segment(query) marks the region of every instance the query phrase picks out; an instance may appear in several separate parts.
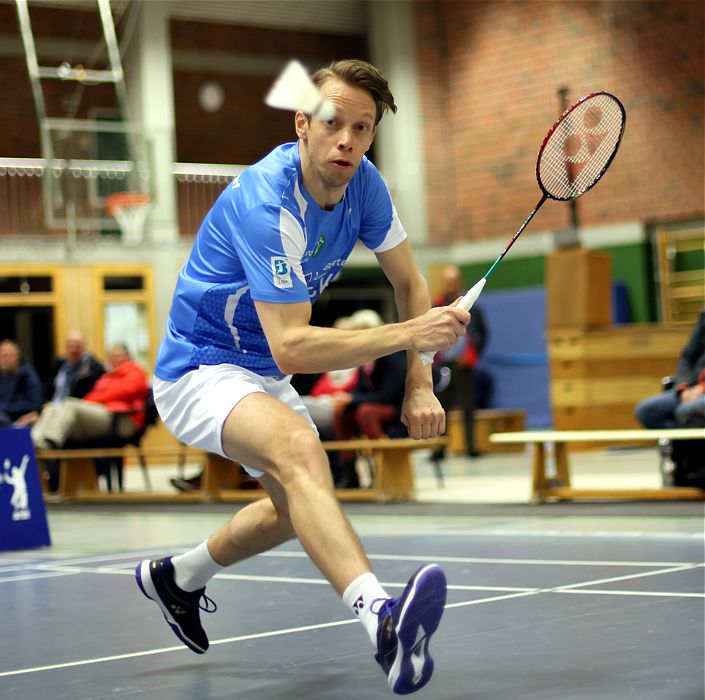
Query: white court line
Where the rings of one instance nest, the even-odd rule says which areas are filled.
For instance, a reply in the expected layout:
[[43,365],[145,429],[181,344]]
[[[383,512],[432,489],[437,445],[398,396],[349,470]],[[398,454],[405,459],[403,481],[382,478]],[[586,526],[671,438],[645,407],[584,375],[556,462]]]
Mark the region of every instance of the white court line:
[[666,597],[689,598],[705,598],[705,593],[690,593],[686,592],[678,593],[659,591],[624,591],[608,589],[593,589],[587,590],[572,589],[568,590],[556,590],[555,593],[576,594],[599,595],[639,596]]
[[[0,677],[4,677],[53,670],[75,667],[166,653],[174,651],[187,651],[184,645],[175,646],[103,657],[21,669],[10,671],[0,672]],[[258,633],[210,641],[211,646],[291,634],[359,623],[355,618],[326,623],[275,630],[268,632]]]
[[[537,595],[543,593],[563,593],[567,592],[589,594],[591,591],[576,591],[575,587],[594,585],[604,582],[622,580],[657,575],[701,567],[704,564],[696,564],[666,568],[652,572],[646,572],[607,579],[600,579],[557,587],[525,590],[504,595],[447,604],[446,609],[463,607]],[[185,647],[180,645],[157,649],[62,663],[0,672],[0,677],[12,676],[114,661],[177,651],[185,651]],[[355,618],[292,628],[287,628],[266,632],[227,638],[211,641],[211,646],[291,634],[301,632],[335,627],[358,623]],[[692,594],[674,594],[669,595],[677,596],[692,597]],[[598,591],[597,594],[605,595],[605,591]]]
[[[443,563],[465,563],[556,566],[594,566],[617,567],[654,567],[699,565],[695,562],[664,562],[582,560],[530,559],[508,558],[489,558],[429,555],[410,555],[376,554],[367,553],[368,558],[381,561],[413,561]],[[266,552],[259,555],[265,557],[300,558],[309,558],[305,552],[293,551],[286,551],[282,552]]]
[[71,572],[54,571],[56,572],[31,573],[19,574],[12,576],[0,577],[0,583],[6,583],[39,579],[53,578],[71,575],[73,573]]
[[[586,586],[597,585],[603,583],[653,576],[702,567],[704,564],[694,564],[663,569],[651,572],[646,572],[605,579],[599,579],[556,587],[540,588],[503,596],[497,596],[493,598],[483,599],[447,604],[445,608],[454,608],[465,607],[482,603],[536,595],[544,593],[580,593],[586,595],[593,594],[593,590],[575,590]],[[666,597],[705,597],[705,595],[688,593],[668,592]],[[615,591],[613,595],[635,595],[634,591]],[[639,595],[659,597],[659,592],[638,592]],[[596,590],[595,595],[607,595],[604,591]]]
[[446,530],[430,533],[422,531],[407,531],[385,535],[379,537],[403,537],[411,535],[422,536],[435,535],[467,537],[472,536],[476,537],[519,538],[552,538],[575,539],[595,538],[612,540],[625,539],[641,539],[658,541],[681,540],[696,540],[705,541],[705,534],[698,532],[691,533],[640,531],[591,531],[534,530],[528,529],[519,531],[507,529],[498,529],[479,530],[475,528],[464,530]]

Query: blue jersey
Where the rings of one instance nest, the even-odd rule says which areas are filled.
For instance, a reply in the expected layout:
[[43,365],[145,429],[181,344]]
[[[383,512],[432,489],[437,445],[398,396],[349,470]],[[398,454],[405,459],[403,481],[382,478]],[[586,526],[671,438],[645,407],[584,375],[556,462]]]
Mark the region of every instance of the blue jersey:
[[358,240],[374,252],[383,252],[401,243],[407,237],[392,205],[387,188],[375,166],[365,157],[348,185],[344,197],[333,210],[323,210],[303,187],[298,146],[293,143],[278,147],[262,160],[248,168],[225,189],[204,219],[189,257],[180,272],[167,325],[166,335],[158,354],[155,373],[161,380],[174,381],[199,365],[236,364],[264,376],[282,375],[273,358],[254,306],[254,300],[278,303],[315,302],[326,287],[339,273]]

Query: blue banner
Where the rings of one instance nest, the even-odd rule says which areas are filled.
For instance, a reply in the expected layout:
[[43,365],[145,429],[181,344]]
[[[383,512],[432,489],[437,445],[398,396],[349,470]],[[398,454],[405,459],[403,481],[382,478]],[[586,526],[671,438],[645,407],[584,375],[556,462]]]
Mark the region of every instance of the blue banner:
[[0,429],[0,551],[26,549],[51,545],[39,471],[29,429],[10,429]]

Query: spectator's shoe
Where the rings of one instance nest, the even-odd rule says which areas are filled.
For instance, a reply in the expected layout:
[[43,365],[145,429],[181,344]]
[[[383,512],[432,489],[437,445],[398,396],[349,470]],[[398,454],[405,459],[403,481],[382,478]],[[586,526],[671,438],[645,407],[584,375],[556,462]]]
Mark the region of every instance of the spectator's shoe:
[[428,649],[431,635],[437,630],[443,613],[447,592],[446,576],[437,565],[427,565],[418,570],[410,580],[400,598],[394,598],[384,601],[378,613],[379,617],[377,636],[378,653],[374,656],[388,677],[388,685],[396,694],[410,694],[420,689],[429,682],[435,665]]
[[[204,654],[209,647],[209,641],[200,621],[200,610],[211,613],[217,609],[215,603],[205,595],[205,587],[189,593],[176,586],[174,578],[174,568],[170,557],[162,559],[154,560],[144,560],[137,565],[135,572],[137,584],[144,595],[158,605],[169,625],[180,640],[195,653]],[[201,597],[206,602],[203,608],[200,603]]]
[[181,492],[187,492],[199,490],[201,487],[201,476],[200,474],[189,479],[173,478],[170,479],[170,484],[176,489]]

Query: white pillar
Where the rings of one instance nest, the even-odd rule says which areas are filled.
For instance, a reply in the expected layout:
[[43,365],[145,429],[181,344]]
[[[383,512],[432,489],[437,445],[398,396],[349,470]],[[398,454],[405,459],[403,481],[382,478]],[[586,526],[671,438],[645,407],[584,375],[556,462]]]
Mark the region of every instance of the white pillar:
[[178,241],[178,230],[175,180],[170,170],[175,159],[175,127],[172,58],[169,27],[169,2],[146,1],[133,4],[132,11],[139,13],[134,32],[124,60],[129,107],[129,120],[141,125],[150,144],[152,170],[151,174],[154,202],[148,221],[149,239],[155,243]]
[[368,35],[371,52],[371,62],[382,70],[389,83],[398,108],[397,115],[387,114],[381,122],[376,140],[377,165],[387,181],[397,210],[412,244],[423,247],[428,241],[424,155],[420,113],[420,106],[415,47],[412,3],[408,0],[376,0],[367,4],[368,20]]

